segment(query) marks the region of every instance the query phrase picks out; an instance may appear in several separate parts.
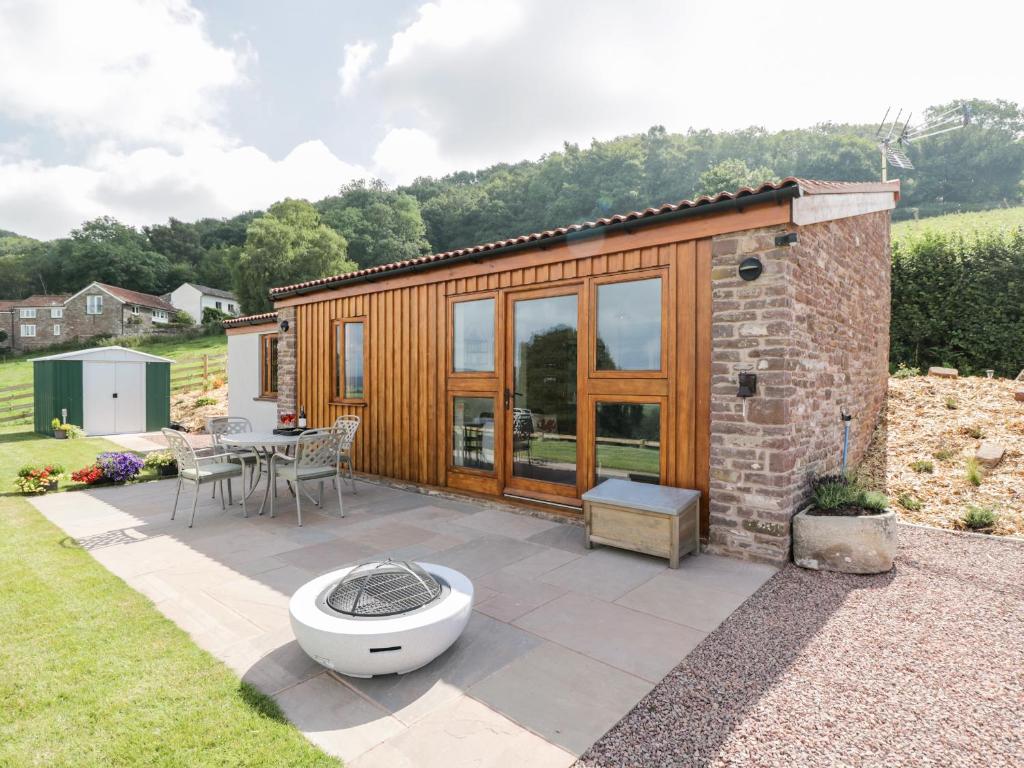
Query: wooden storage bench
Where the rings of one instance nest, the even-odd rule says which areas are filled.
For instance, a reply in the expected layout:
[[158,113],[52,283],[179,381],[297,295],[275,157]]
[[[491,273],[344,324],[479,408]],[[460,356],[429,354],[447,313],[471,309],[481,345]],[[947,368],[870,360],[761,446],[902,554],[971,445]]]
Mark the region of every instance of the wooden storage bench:
[[583,495],[587,547],[591,548],[594,542],[667,558],[671,568],[678,568],[680,555],[699,551],[699,491],[642,483],[619,479],[608,479]]

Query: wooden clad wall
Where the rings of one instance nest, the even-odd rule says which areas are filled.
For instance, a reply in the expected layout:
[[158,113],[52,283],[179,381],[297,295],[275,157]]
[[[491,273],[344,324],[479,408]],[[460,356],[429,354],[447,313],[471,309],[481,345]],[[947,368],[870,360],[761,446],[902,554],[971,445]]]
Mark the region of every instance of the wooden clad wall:
[[[358,471],[434,486],[446,486],[448,430],[447,354],[449,297],[486,291],[498,291],[496,312],[501,312],[503,290],[570,284],[589,278],[665,267],[668,277],[665,293],[673,326],[669,331],[669,372],[660,385],[668,399],[667,434],[662,434],[662,451],[667,454],[666,479],[670,484],[701,489],[707,506],[711,334],[710,329],[710,238],[657,244],[605,253],[591,240],[584,250],[562,247],[423,272],[410,278],[359,284],[287,302],[296,305],[297,363],[297,405],[305,407],[311,426],[328,426],[341,414],[357,414],[364,419],[353,457]],[[366,368],[365,373],[366,402],[362,405],[331,403],[334,320],[365,317]],[[608,238],[607,247],[622,246],[645,238]]]

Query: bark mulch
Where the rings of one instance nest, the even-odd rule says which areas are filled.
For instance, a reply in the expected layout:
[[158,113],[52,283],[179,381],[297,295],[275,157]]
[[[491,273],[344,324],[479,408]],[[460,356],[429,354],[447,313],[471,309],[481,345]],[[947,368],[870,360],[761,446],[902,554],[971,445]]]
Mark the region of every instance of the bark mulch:
[[791,766],[812,767],[975,766],[989,768],[1024,765],[1024,544],[1012,540],[900,526],[901,547],[895,570],[882,576],[855,576],[807,571],[789,564],[747,601],[578,761],[578,767],[659,766]]

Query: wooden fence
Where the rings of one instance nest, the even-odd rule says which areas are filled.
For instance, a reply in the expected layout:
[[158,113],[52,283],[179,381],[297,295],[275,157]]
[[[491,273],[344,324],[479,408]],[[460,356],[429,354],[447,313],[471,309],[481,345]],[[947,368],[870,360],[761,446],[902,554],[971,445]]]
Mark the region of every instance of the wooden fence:
[[[216,379],[227,382],[226,353],[213,355],[198,355],[177,359],[172,367],[171,390],[175,392],[189,391],[197,389],[208,391]],[[33,421],[33,384],[24,384],[0,388],[0,426],[18,424]]]

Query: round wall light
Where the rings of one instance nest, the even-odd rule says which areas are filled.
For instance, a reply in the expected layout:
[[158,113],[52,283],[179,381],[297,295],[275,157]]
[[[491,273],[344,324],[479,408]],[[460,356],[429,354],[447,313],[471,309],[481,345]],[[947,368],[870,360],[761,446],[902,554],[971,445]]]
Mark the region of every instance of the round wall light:
[[763,273],[763,264],[757,257],[748,257],[741,262],[738,271],[741,278],[746,281],[752,281],[757,279]]
[[289,329],[289,321],[287,320],[283,320],[280,324],[280,328],[282,332],[287,332]]

